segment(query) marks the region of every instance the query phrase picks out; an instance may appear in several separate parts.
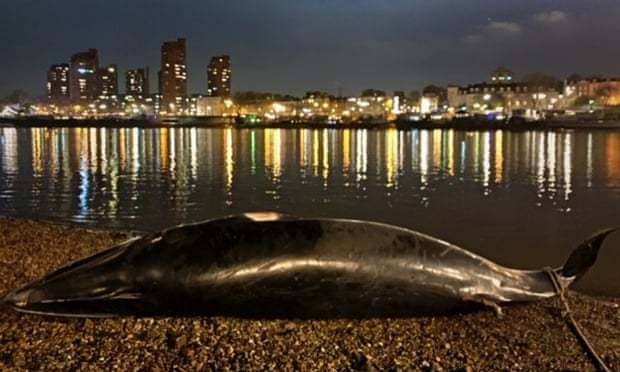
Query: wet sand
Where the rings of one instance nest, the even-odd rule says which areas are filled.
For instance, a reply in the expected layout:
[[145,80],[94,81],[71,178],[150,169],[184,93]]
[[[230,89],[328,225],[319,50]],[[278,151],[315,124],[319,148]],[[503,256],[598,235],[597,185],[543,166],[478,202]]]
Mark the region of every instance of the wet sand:
[[[0,309],[0,370],[169,370],[174,368],[184,370],[482,370],[595,370],[590,360],[560,315],[560,303],[555,299],[534,304],[506,306],[502,320],[490,311],[444,317],[397,319],[308,321],[280,320],[261,321],[225,318],[163,318],[71,319],[19,314],[6,307]],[[0,218],[0,296],[71,260],[86,256],[125,239],[126,234],[101,231],[90,231],[75,227],[34,221]],[[611,370],[620,371],[620,299],[602,300],[571,292],[569,298],[574,314]]]

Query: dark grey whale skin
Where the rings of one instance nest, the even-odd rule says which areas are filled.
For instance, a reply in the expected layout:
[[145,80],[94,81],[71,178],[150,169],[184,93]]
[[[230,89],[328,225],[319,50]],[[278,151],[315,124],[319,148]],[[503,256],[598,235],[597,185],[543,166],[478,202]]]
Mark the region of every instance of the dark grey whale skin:
[[[139,316],[182,316],[215,315],[257,318],[337,318],[402,317],[443,314],[474,309],[482,304],[493,305],[511,302],[533,301],[554,296],[556,292],[547,272],[517,270],[504,267],[448,243],[414,231],[378,223],[332,219],[304,219],[274,214],[246,214],[178,227],[145,237],[134,239],[90,257],[70,264],[6,296],[3,301],[21,312],[60,316],[97,317],[132,315]],[[591,266],[605,237],[613,230],[605,230],[587,240],[575,250],[564,267],[556,270],[563,285],[568,286]]]

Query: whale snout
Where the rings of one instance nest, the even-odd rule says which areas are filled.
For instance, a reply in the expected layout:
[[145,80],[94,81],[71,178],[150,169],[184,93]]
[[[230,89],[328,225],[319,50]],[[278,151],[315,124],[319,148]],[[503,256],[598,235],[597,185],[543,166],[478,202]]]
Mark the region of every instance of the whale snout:
[[14,291],[5,296],[2,301],[4,303],[15,308],[26,308],[31,300],[31,297],[37,297],[32,295],[34,295],[36,291],[31,290],[33,289],[25,288],[27,289],[22,289]]

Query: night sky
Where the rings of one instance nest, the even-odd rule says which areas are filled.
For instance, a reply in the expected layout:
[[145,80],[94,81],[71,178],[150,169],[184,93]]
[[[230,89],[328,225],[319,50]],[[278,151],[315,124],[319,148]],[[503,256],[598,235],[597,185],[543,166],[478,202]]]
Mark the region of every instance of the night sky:
[[333,93],[356,94],[363,88],[373,87],[390,91],[419,89],[430,82],[441,84],[477,82],[486,79],[492,69],[500,65],[512,68],[518,76],[531,72],[544,72],[564,77],[572,72],[620,76],[620,2],[613,0],[561,0],[555,1],[483,0],[236,0],[232,1],[146,0],[44,0],[0,0],[0,37],[2,48],[0,63],[0,97],[18,88],[38,96],[44,93],[46,71],[50,64],[68,62],[71,53],[92,47],[99,48],[101,64],[117,63],[121,71],[119,84],[124,92],[124,70],[145,65],[151,68],[151,89],[157,88],[156,75],[162,41],[185,36],[188,40],[189,93],[206,92],[206,67],[209,57],[216,54],[230,54],[233,59],[233,89],[302,93],[307,90],[318,89]]

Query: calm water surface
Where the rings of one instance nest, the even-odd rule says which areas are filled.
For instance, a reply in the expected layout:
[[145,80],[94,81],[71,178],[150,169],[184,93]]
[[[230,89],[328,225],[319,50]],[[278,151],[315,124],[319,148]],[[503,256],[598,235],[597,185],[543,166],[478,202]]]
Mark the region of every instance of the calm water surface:
[[[599,228],[620,225],[620,132],[606,131],[525,132],[517,133],[499,131],[473,132],[446,130],[386,130],[176,129],[26,129],[0,128],[0,215],[71,221],[89,225],[128,229],[153,230],[176,224],[251,210],[276,210],[299,215],[341,217],[375,220],[410,227],[451,241],[503,264],[525,269],[559,264],[582,239]],[[620,233],[610,239],[592,272],[580,287],[591,292],[620,295]]]

